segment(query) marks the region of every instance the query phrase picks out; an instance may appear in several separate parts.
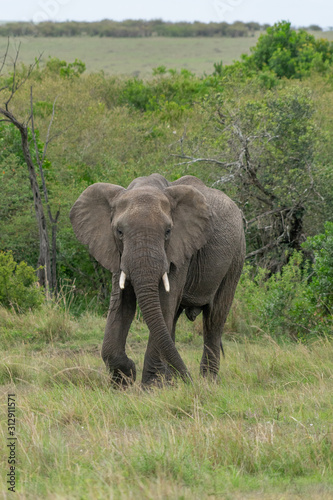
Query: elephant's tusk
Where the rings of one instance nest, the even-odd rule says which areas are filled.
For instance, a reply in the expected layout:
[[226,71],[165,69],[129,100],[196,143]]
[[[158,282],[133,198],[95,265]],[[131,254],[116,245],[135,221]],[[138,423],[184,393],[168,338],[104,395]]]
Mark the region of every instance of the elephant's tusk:
[[125,275],[124,271],[121,271],[120,280],[119,278],[119,283],[120,289],[124,289],[125,287],[126,273]]
[[170,290],[170,286],[167,273],[165,272],[162,278],[163,282],[166,292],[169,292]]

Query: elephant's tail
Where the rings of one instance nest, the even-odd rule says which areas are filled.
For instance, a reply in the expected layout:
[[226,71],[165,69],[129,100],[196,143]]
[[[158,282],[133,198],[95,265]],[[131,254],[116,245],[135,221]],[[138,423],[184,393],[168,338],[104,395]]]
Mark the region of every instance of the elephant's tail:
[[220,345],[223,357],[224,358],[225,358],[224,347],[223,349],[222,338],[220,341]]

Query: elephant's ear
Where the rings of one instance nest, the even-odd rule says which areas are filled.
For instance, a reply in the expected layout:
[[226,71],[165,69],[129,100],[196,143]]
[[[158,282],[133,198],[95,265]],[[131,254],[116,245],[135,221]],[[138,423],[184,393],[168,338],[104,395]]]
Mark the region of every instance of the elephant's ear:
[[166,188],[164,192],[170,200],[172,212],[173,223],[173,227],[167,251],[168,260],[173,263],[178,267],[182,265],[187,258],[191,257],[193,253],[203,247],[213,233],[211,218],[211,212],[204,196],[200,191],[191,186],[180,185]]
[[90,186],[82,193],[73,206],[70,212],[70,219],[76,236],[81,243],[88,245],[89,251],[99,263],[112,272],[119,270],[120,262],[120,257],[111,227],[112,210],[116,199],[125,189],[119,186],[106,183],[97,183]]

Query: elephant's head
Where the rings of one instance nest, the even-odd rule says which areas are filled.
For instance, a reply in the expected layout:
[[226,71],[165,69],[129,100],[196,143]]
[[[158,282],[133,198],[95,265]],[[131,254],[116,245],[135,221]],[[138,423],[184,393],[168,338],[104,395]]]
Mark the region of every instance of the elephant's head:
[[131,282],[145,320],[167,362],[181,372],[181,368],[172,354],[166,354],[161,346],[169,344],[170,335],[166,328],[160,305],[160,292],[164,293],[161,285],[163,281],[165,290],[169,292],[169,282],[167,277],[171,264],[179,269],[199,249],[205,244],[211,232],[210,219],[210,210],[203,195],[195,187],[184,185],[168,186],[163,189],[159,186],[146,184],[134,186],[127,190],[119,186],[105,183],[98,183],[88,187],[80,196],[71,210],[70,217],[77,238],[83,243],[88,245],[90,253],[106,268],[120,276],[119,285],[123,289],[126,285],[126,280]]

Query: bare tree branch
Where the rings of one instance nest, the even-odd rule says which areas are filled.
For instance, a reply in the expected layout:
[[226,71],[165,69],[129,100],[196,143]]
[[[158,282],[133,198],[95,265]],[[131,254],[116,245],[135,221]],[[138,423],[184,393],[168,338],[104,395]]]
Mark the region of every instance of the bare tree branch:
[[182,162],[175,165],[178,165],[191,164],[199,162],[209,162],[214,163],[225,166],[225,163],[221,161],[215,159],[209,158],[195,158],[190,156],[184,155],[174,154],[169,155],[171,156],[181,158],[186,158],[190,160],[191,161],[186,162]]
[[248,254],[247,254],[245,258],[247,259],[255,256],[261,254],[265,253],[268,249],[271,249],[279,245],[279,244],[284,238],[285,234],[283,233],[274,241],[269,243],[263,247]]
[[8,110],[8,106],[11,100],[15,93],[16,74],[17,61],[18,59],[21,43],[20,41],[19,44],[13,64],[13,77],[12,88],[11,93],[8,99],[5,103],[6,110]]
[[273,215],[277,213],[282,213],[286,211],[291,211],[293,207],[289,207],[285,208],[279,208],[265,212],[253,218],[248,221],[246,221],[247,225],[250,225],[256,222],[261,218],[269,216],[269,215]]
[[[6,62],[9,50],[10,43],[9,42],[9,38],[8,36],[7,43],[7,44],[4,56],[3,57],[2,63],[0,69],[0,76],[1,74]],[[7,87],[3,87],[3,89],[0,89],[0,91],[8,87],[7,85]]]
[[17,74],[17,63],[19,55],[21,43],[20,41],[18,48],[17,47],[15,58],[13,64],[13,78],[12,87],[10,95],[8,99],[5,103],[5,107],[8,112],[8,107],[10,102],[15,94],[26,82],[29,78],[31,74],[40,61],[42,57],[43,53],[40,54],[38,58],[35,58],[35,62],[31,64],[30,65],[28,69],[27,74],[19,83],[16,82]]

